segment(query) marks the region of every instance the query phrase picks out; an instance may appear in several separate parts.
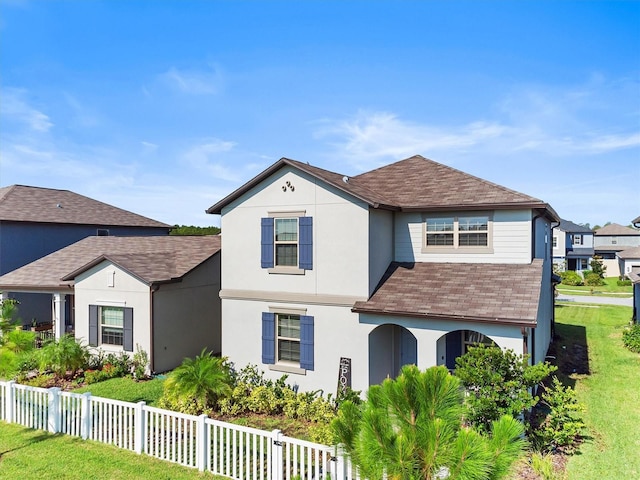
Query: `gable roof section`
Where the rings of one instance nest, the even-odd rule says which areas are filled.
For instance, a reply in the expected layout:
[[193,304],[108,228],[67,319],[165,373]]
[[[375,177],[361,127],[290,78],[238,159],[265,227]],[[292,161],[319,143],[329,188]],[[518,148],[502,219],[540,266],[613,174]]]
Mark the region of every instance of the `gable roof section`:
[[607,236],[611,235],[616,236],[623,236],[627,235],[636,236],[640,236],[640,230],[637,230],[614,223],[612,223],[601,228],[595,231],[595,236]]
[[567,220],[561,219],[560,224],[557,228],[565,232],[572,233],[584,233],[593,234],[593,232],[590,228],[580,225],[579,225]]
[[81,273],[105,260],[111,261],[148,284],[169,282],[178,280],[210,257],[221,250],[221,236],[172,236],[168,236],[89,237],[6,274],[0,277],[0,290],[15,291],[50,291],[73,286],[73,279]]
[[397,210],[449,210],[463,208],[477,210],[499,208],[534,208],[544,210],[554,220],[559,221],[559,217],[549,205],[538,199],[509,189],[419,156],[415,156],[353,177],[348,177],[293,160],[282,158],[257,176],[208,209],[207,213],[220,214],[222,209],[281,168],[288,165],[300,170],[367,203],[374,208],[383,208]]
[[20,185],[14,185],[0,188],[0,221],[89,225],[145,227],[169,229],[171,226],[84,196],[70,191]]
[[640,247],[633,247],[631,248],[627,248],[617,253],[617,256],[622,259],[640,259]]
[[542,274],[542,260],[536,259],[530,264],[430,263],[391,263],[378,288],[368,301],[355,302],[353,312],[431,319],[439,319],[480,322],[525,326],[536,326]]

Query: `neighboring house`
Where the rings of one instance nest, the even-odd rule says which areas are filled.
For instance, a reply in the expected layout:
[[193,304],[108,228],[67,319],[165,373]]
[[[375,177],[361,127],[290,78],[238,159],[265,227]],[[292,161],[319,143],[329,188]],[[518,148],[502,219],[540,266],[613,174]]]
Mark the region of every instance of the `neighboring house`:
[[[176,367],[186,357],[193,357],[205,348],[217,353],[221,351],[220,326],[220,236],[195,236],[97,237],[93,236],[80,241],[0,277],[0,289],[13,291],[46,292],[64,305],[63,297],[71,295],[75,305],[75,337],[90,346],[109,352],[134,352],[137,345],[149,354],[152,372],[161,372]],[[62,308],[55,330],[58,338],[63,332],[59,325],[65,325]]]
[[[139,236],[152,235],[167,235],[172,227],[168,225],[92,199],[67,190],[61,190],[20,185],[14,185],[0,188],[0,276],[89,236],[104,235],[135,235]],[[1,295],[13,297],[20,301],[18,314],[25,324],[51,322],[51,305],[49,296],[29,294],[14,294],[4,291]],[[67,315],[72,329],[73,319],[71,305],[68,301]]]
[[617,224],[609,224],[595,231],[594,238],[594,246],[595,254],[603,258],[603,262],[607,269],[605,273],[606,277],[616,277],[624,273],[620,269],[617,254],[629,248],[636,247],[640,247],[640,230],[637,230]]
[[640,274],[640,247],[631,247],[617,253],[618,267],[621,276],[629,277],[630,273]]
[[554,228],[553,241],[553,262],[559,265],[562,270],[577,271],[589,270],[591,261],[594,253],[593,231],[587,227],[576,224],[570,221],[561,219],[560,225]]
[[545,202],[418,156],[351,177],[283,158],[206,211],[220,216],[223,235],[222,262],[222,353],[239,367],[254,363],[272,379],[286,373],[301,389],[335,392],[340,369],[340,383],[360,391],[398,374],[403,364],[417,364],[421,369],[436,365],[455,366],[455,358],[476,342],[492,343],[531,356],[534,363],[544,360],[552,335],[554,307],[551,249],[552,228],[560,219]]

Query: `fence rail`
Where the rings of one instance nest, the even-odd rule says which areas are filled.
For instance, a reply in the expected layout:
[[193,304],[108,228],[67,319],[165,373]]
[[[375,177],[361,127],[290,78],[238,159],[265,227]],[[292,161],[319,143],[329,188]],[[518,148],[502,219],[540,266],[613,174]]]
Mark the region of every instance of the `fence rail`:
[[353,480],[358,478],[347,457],[337,452],[337,448],[288,437],[278,430],[269,432],[210,419],[206,415],[194,416],[147,406],[144,402],[132,403],[62,391],[56,387],[47,389],[27,386],[11,382],[0,382],[0,420],[54,433],[62,433],[113,445],[142,454],[237,480],[311,480],[338,479]]

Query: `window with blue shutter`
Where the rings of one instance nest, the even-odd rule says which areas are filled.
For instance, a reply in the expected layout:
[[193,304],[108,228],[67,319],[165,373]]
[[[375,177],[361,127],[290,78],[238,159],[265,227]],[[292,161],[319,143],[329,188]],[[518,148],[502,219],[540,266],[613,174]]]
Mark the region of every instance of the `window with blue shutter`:
[[89,305],[89,346],[98,346],[98,305]]
[[262,312],[262,364],[275,364],[275,314],[268,312]]
[[300,336],[300,368],[314,371],[314,317],[302,315],[300,318],[300,325],[301,329]]
[[299,269],[312,270],[313,266],[313,250],[312,246],[313,240],[313,226],[312,217],[299,217]]
[[313,270],[313,217],[284,217],[266,217],[261,219],[261,268],[286,267],[297,267],[302,270]]

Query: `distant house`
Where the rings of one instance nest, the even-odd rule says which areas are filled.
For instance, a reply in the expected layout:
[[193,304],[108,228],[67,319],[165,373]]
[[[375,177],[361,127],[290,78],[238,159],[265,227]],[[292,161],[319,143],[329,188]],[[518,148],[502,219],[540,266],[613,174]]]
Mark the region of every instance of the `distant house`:
[[[0,188],[0,276],[89,236],[104,236],[108,235],[125,236],[167,235],[171,226],[95,200],[70,191],[20,185],[14,185]],[[26,324],[50,322],[52,317],[50,296],[2,291],[0,295],[13,297],[20,301],[19,315]],[[66,302],[69,327],[73,327],[73,310],[71,302]]]
[[[631,271],[626,274],[632,282],[633,288],[633,321],[637,323],[640,322],[639,313],[640,315],[640,270],[632,267]],[[631,221],[636,228],[640,228],[640,216]]]
[[610,224],[595,231],[594,238],[594,246],[595,254],[602,257],[607,268],[606,272],[606,276],[611,277],[616,277],[624,273],[620,269],[617,254],[627,249],[635,247],[640,247],[640,230],[637,230],[617,224]]
[[[80,241],[0,277],[0,289],[13,291],[46,292],[54,296],[74,298],[76,324],[74,335],[88,345],[106,352],[134,352],[137,346],[149,354],[152,371],[159,372],[168,370],[180,364],[183,358],[196,356],[204,347],[216,353],[221,351],[220,312],[220,236],[194,236],[97,237],[93,236]],[[57,325],[56,337],[64,332]]]
[[208,213],[221,215],[222,239],[222,353],[237,365],[256,364],[272,379],[285,373],[304,390],[335,391],[339,380],[358,391],[397,375],[404,364],[416,364],[421,368],[437,365],[455,366],[455,359],[475,343],[487,343],[529,354],[533,362],[543,361],[552,335],[554,308],[551,233],[558,216],[546,202],[418,156],[413,157],[352,177],[283,158],[208,209]]
[[559,265],[562,270],[579,271],[590,269],[590,263],[594,254],[594,235],[592,230],[588,228],[574,223],[570,221],[561,219],[559,225],[554,228],[553,241],[553,259],[554,263]]

